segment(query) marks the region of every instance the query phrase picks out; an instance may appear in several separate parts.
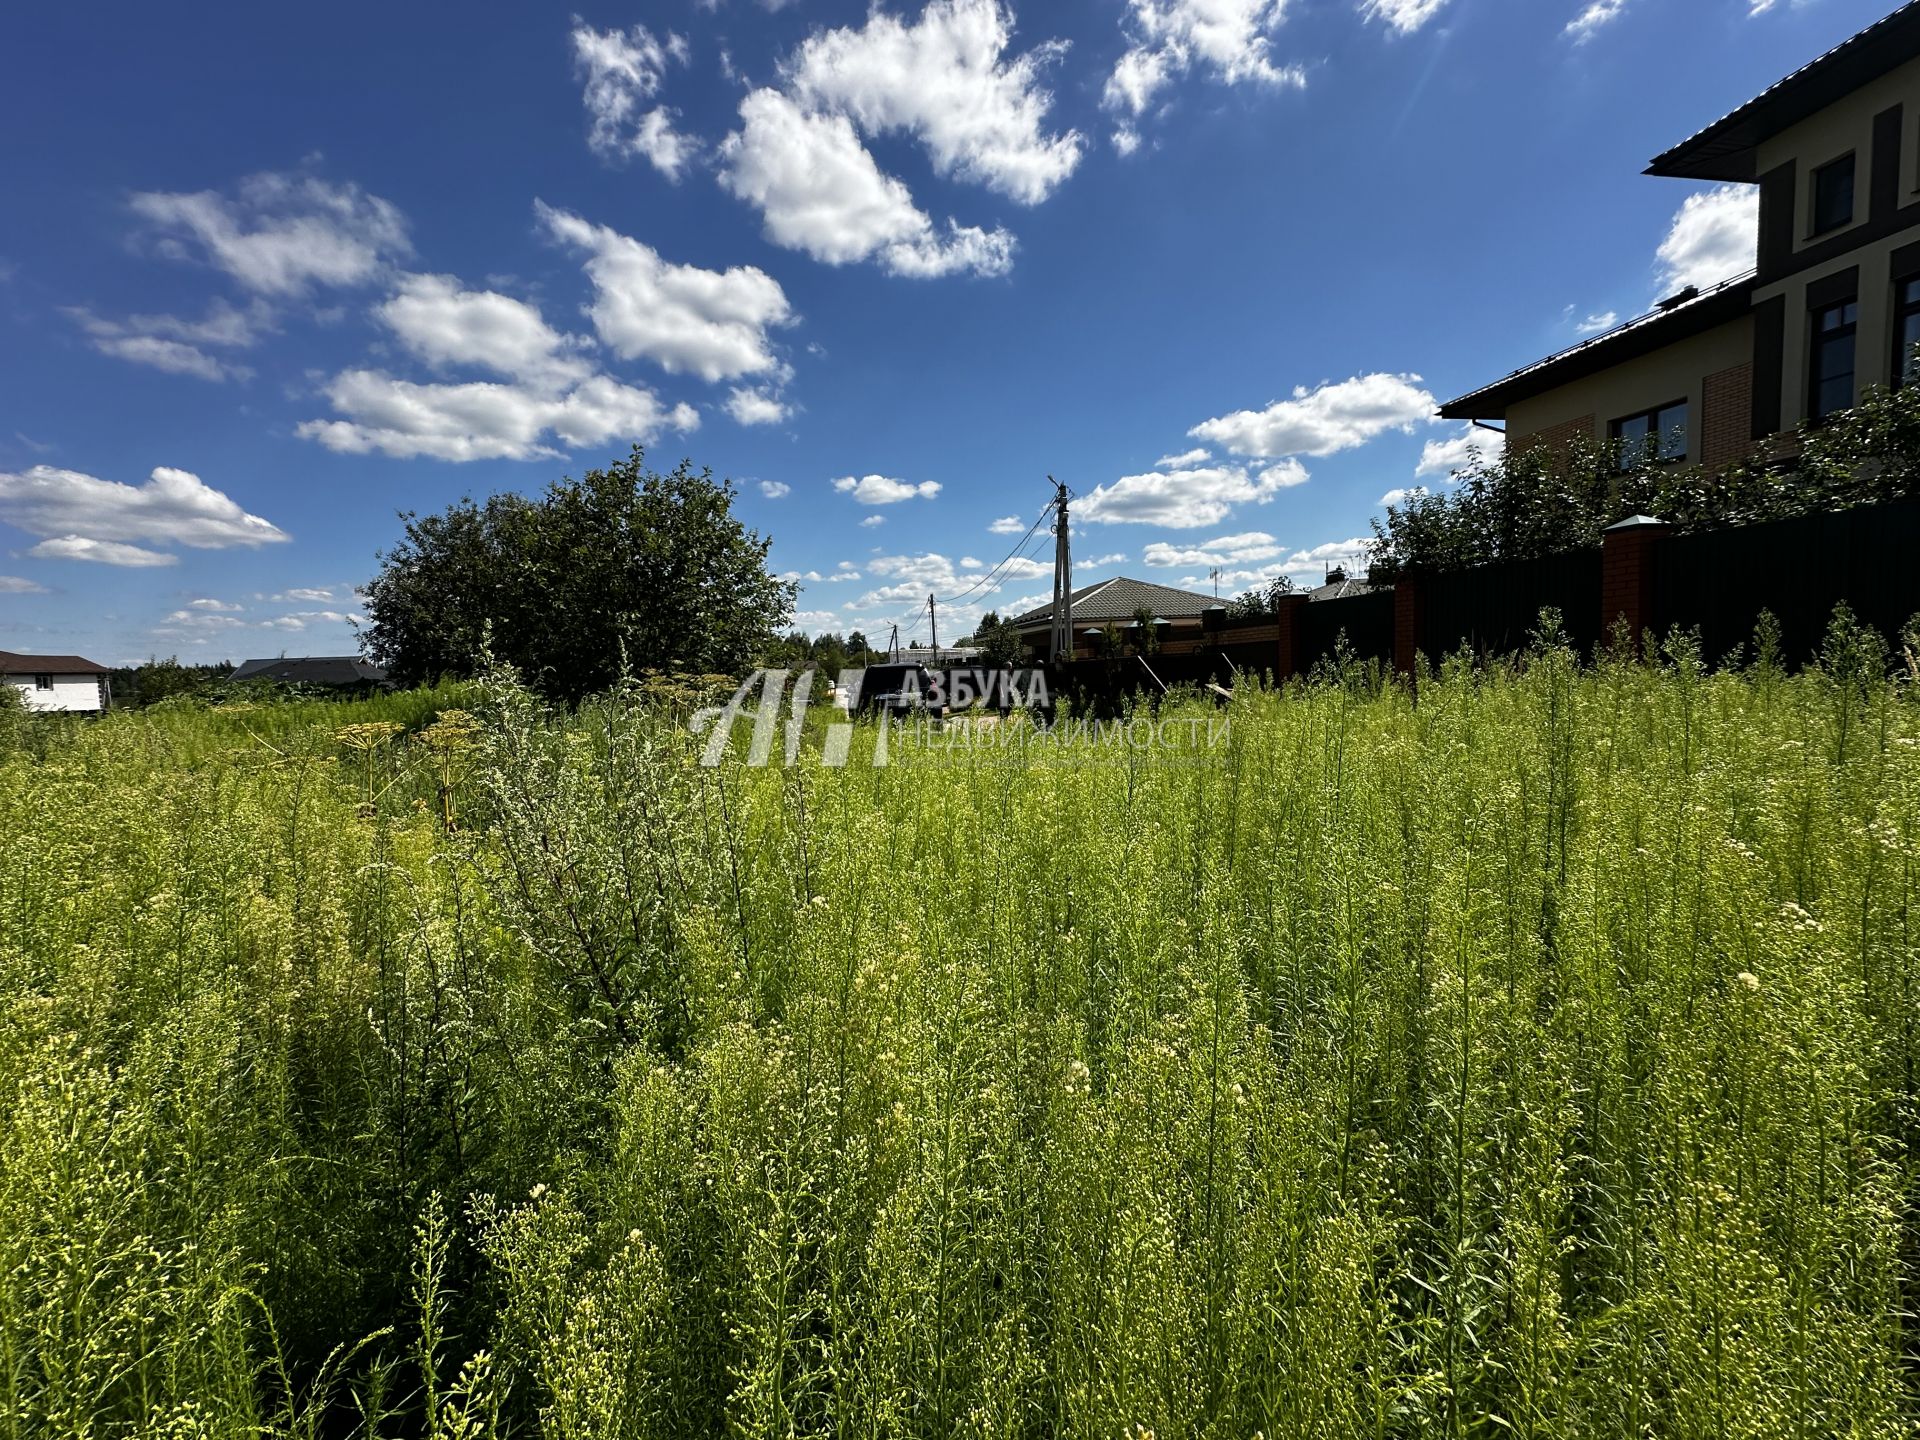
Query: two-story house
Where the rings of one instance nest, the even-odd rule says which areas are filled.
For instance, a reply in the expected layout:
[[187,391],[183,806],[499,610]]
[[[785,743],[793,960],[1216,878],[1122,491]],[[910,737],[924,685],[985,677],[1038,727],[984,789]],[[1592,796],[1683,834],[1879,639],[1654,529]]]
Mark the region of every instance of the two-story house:
[[0,685],[14,686],[27,710],[38,712],[99,713],[108,709],[110,702],[110,672],[104,667],[77,655],[42,656],[0,650]]
[[1897,384],[1914,371],[1910,357],[1920,338],[1920,0],[1909,3],[1655,159],[1646,174],[1758,186],[1759,220],[1755,270],[1704,292],[1683,291],[1649,313],[1443,405],[1441,417],[1503,423],[1511,446],[1563,442],[1576,435],[1623,441],[1626,464],[1648,451],[1660,459],[1713,466],[1737,459],[1757,442],[1855,405],[1866,386]]

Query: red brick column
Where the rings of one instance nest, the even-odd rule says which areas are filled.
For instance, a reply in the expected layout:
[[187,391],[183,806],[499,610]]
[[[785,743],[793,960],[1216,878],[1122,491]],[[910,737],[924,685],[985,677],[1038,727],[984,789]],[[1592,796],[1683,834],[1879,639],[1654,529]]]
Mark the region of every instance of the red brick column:
[[1394,587],[1394,628],[1393,661],[1396,673],[1411,680],[1415,672],[1421,616],[1420,585],[1417,579],[1403,577],[1396,581]]
[[1603,531],[1601,630],[1604,641],[1610,645],[1615,625],[1623,618],[1637,654],[1644,635],[1650,634],[1658,621],[1654,613],[1654,583],[1662,542],[1671,529],[1664,521],[1637,514]]
[[1309,599],[1303,594],[1288,594],[1278,597],[1276,608],[1277,636],[1277,653],[1276,676],[1281,682],[1300,674],[1304,668],[1302,662],[1304,614]]

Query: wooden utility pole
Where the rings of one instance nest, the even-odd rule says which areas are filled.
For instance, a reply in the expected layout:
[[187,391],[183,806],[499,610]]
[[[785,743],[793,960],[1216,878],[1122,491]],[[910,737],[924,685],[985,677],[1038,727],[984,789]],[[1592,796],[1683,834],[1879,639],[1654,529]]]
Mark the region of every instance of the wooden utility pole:
[[935,612],[936,597],[930,593],[928,601],[930,636],[931,646],[933,653],[933,663],[936,668],[939,664],[939,650],[937,636],[937,622]]
[[1073,655],[1074,642],[1072,628],[1071,595],[1072,589],[1069,520],[1069,491],[1065,483],[1056,482],[1055,517],[1056,550],[1051,638],[1050,645],[1051,658],[1057,662],[1071,661]]

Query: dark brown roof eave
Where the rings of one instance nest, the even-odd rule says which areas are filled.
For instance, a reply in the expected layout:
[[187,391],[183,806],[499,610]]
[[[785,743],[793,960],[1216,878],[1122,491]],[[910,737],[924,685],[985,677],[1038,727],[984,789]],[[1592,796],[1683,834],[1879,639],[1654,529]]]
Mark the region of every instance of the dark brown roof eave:
[[1665,177],[1752,183],[1758,179],[1756,157],[1758,144],[1920,54],[1920,0],[1912,0],[1848,39],[1688,139],[1657,156],[1643,173]]

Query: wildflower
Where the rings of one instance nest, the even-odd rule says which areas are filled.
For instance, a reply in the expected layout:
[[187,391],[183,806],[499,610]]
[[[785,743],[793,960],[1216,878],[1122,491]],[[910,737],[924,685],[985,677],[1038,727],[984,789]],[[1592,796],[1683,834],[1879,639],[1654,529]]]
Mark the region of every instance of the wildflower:
[[1760,981],[1756,975],[1748,971],[1740,971],[1736,977],[1737,981],[1749,991],[1757,991],[1760,987]]
[[643,1237],[641,1230],[637,1227],[629,1230],[627,1240],[630,1245],[637,1245],[642,1241]]
[[530,1199],[537,1201],[543,1197],[547,1191],[548,1187],[543,1183],[536,1183],[532,1188],[530,1192]]
[[1781,919],[1794,928],[1815,933],[1820,932],[1825,928],[1810,912],[1796,902],[1790,900],[1782,904],[1778,912]]
[[817,894],[812,897],[810,902],[813,907],[820,908],[825,908],[829,904],[827,897],[822,894]]

